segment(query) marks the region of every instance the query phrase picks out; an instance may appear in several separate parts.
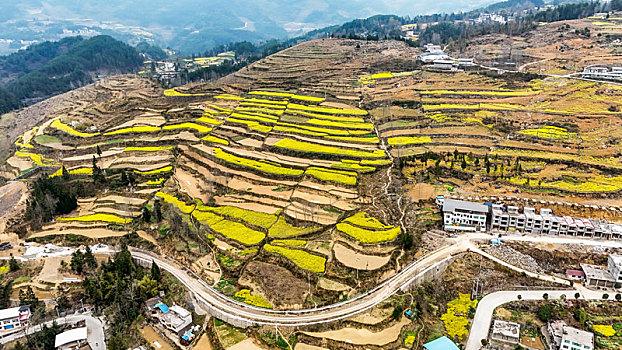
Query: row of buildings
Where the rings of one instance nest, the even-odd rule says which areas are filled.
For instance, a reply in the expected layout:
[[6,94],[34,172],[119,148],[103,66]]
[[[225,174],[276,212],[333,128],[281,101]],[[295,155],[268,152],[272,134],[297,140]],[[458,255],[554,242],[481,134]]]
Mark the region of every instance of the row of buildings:
[[610,239],[622,239],[622,224],[612,223],[599,219],[577,218],[566,216],[554,215],[551,209],[542,208],[538,211],[532,207],[524,207],[522,211],[516,206],[504,206],[500,204],[482,203],[452,199],[446,199],[439,195],[436,202],[442,209],[444,229],[451,231],[476,231],[483,232],[491,230],[502,231],[511,231],[535,234],[564,235],[590,237]]
[[428,64],[430,68],[438,70],[449,71],[458,71],[458,70],[476,66],[473,59],[467,59],[463,58],[455,59],[451,57],[438,45],[430,44],[425,44],[425,52],[420,55],[419,58],[423,63]]
[[591,66],[585,67],[581,75],[583,78],[592,79],[603,80],[607,80],[622,81],[622,67],[610,67],[598,65],[593,65]]

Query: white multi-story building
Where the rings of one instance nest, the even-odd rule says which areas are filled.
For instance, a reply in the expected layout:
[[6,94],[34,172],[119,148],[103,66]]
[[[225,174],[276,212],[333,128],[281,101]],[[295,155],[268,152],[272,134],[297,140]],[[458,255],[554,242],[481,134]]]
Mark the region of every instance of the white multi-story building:
[[597,66],[591,66],[585,67],[581,74],[583,78],[599,79],[614,80],[622,80],[622,67],[614,67],[608,68],[610,67],[601,66],[595,65]]
[[29,320],[31,316],[30,305],[21,306],[0,310],[0,335],[14,332],[28,326]]
[[592,350],[594,342],[594,335],[593,333],[566,326],[563,328],[563,332],[560,345],[559,350]]
[[549,323],[547,326],[547,330],[553,343],[549,346],[554,350],[592,350],[594,342],[594,333],[583,331],[569,326],[563,321],[555,321]]
[[599,288],[616,288],[622,285],[622,256],[618,255],[610,255],[608,258],[608,262],[607,267],[588,264],[581,264],[581,267],[585,275],[586,285]]
[[489,209],[489,207],[483,204],[473,202],[451,199],[445,199],[442,205],[443,219],[445,230],[474,231],[485,231],[487,228],[487,216]]
[[618,255],[610,255],[608,259],[608,270],[616,282],[622,284],[622,256]]

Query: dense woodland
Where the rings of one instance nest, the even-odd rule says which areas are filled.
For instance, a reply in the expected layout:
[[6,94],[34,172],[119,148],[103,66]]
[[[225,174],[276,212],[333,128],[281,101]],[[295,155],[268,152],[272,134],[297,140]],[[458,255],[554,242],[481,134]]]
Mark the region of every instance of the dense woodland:
[[78,37],[67,38],[56,42],[45,42],[0,58],[0,80],[2,84],[0,91],[0,114],[9,111],[19,106],[33,102],[92,83],[95,75],[102,73],[123,73],[133,71],[141,65],[142,59],[135,49],[128,45],[107,36],[96,36],[89,39]]

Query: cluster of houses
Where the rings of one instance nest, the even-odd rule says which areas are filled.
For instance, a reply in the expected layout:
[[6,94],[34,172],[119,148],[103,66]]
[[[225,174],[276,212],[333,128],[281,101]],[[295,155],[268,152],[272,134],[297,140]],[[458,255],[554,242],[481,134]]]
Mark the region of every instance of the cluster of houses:
[[[30,320],[32,315],[31,310],[29,305],[24,305],[0,310],[0,339],[24,331],[30,324]],[[84,350],[89,350],[91,349],[87,341],[88,330],[84,321],[73,324],[72,328],[56,335],[54,347],[57,350],[73,350],[77,349]]]
[[538,211],[532,207],[524,207],[522,213],[517,206],[504,206],[500,204],[482,203],[453,199],[449,199],[439,196],[435,201],[441,208],[443,215],[443,224],[446,231],[469,231],[473,232],[498,231],[523,232],[533,234],[564,235],[611,239],[622,239],[622,224],[612,223],[599,219],[578,218],[554,215],[551,209],[543,208]]
[[622,81],[622,67],[610,67],[598,65],[594,65],[585,67],[581,75],[584,78],[590,79],[607,80]]
[[458,71],[458,70],[476,66],[473,59],[455,59],[451,57],[438,45],[430,44],[425,44],[425,52],[420,55],[419,58],[423,63],[428,64],[430,68],[437,70],[448,71]]
[[[543,332],[547,333],[545,338],[548,343],[548,349],[555,350],[594,350],[594,334],[590,332],[585,331],[569,326],[563,321],[551,321],[543,328]],[[538,348],[544,345],[527,337],[521,338],[520,331],[521,325],[517,323],[500,320],[494,320],[490,330],[490,340],[505,343],[527,345],[526,342],[530,342],[529,348]]]

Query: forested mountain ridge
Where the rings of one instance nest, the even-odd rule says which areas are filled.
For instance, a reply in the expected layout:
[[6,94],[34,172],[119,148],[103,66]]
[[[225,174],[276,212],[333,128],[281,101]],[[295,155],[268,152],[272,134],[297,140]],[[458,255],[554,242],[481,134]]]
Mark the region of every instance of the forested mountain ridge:
[[92,83],[94,77],[99,74],[118,73],[126,73],[136,70],[142,62],[142,58],[133,47],[116,40],[109,36],[96,36],[88,39],[80,37],[67,38],[57,42],[47,42],[35,45],[7,56],[0,58],[0,74],[3,91],[0,89],[0,112],[4,113],[15,108],[20,104],[27,104]]

